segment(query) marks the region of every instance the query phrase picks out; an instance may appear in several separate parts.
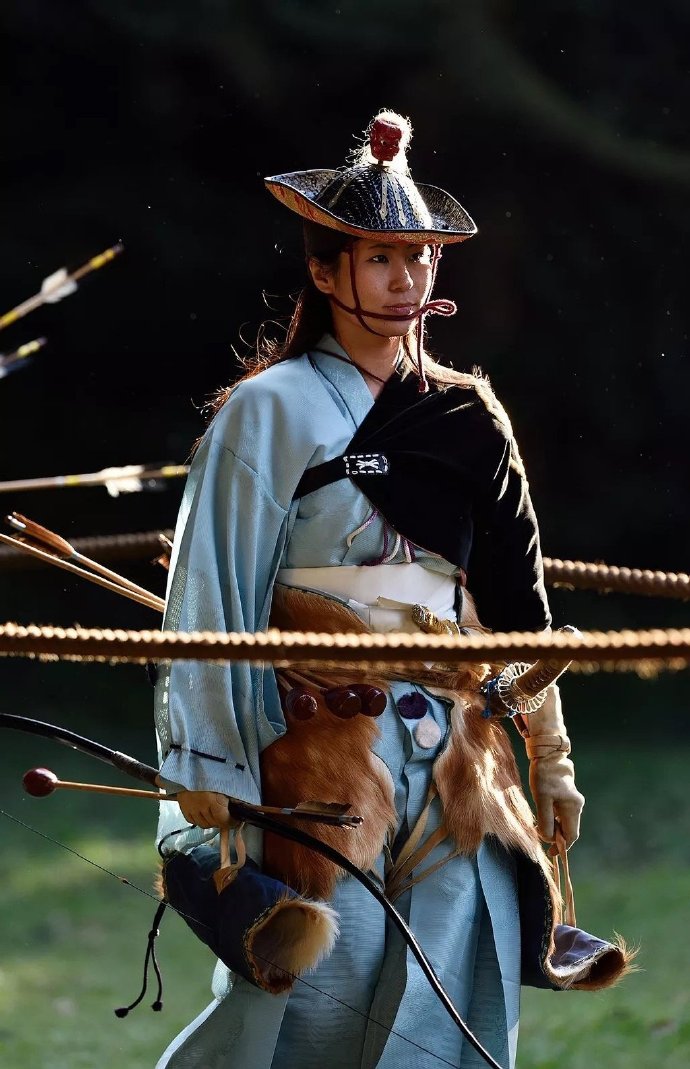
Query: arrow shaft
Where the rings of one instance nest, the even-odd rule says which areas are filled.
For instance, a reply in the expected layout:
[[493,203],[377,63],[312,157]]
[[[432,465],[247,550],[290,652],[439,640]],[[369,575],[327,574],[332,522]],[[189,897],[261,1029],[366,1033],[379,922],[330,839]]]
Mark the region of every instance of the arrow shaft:
[[45,294],[38,293],[27,299],[13,309],[6,313],[0,317],[0,331],[15,322],[24,316],[42,305],[45,301]]
[[178,797],[174,794],[166,794],[132,788],[117,787],[108,785],[59,780],[54,783],[55,789],[67,789],[119,796],[143,798],[161,801],[176,801]]
[[137,594],[146,599],[146,603],[152,607],[163,611],[165,602],[153,593],[96,561],[81,554],[73,549],[72,560],[80,565],[84,565],[93,572],[97,572],[101,576],[121,587],[125,588],[133,594]]
[[164,601],[148,592],[144,595],[93,573],[59,557],[0,532],[0,541],[22,552],[74,574],[106,589],[124,596],[158,612],[162,612],[164,605]]
[[185,465],[166,465],[155,468],[149,468],[144,465],[135,465],[119,474],[104,472],[62,475],[0,482],[0,493],[28,491],[43,489],[79,486],[95,486],[129,480],[133,478],[145,479],[157,479],[182,477],[188,474],[189,468]]

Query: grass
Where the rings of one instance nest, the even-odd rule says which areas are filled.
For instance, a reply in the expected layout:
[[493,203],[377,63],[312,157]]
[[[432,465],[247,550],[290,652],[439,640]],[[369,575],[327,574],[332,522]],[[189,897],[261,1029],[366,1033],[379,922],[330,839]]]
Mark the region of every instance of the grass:
[[[524,991],[518,1069],[686,1069],[690,1062],[690,981],[688,977],[688,930],[690,926],[690,871],[687,842],[690,808],[686,788],[690,744],[642,749],[603,741],[599,747],[582,746],[578,754],[579,780],[588,798],[581,842],[571,854],[580,925],[603,936],[615,928],[641,947],[639,972],[614,991],[596,994]],[[148,1008],[154,993],[126,1020],[116,1019],[112,1008],[130,1002],[138,992],[146,940],[155,907],[153,900],[8,819],[1,818],[3,874],[0,889],[0,1063],[8,1069],[151,1069],[170,1037],[208,1003],[212,957],[174,915],[164,917],[158,949],[165,977],[165,1008],[159,1015]],[[4,733],[1,807],[150,893],[155,861],[152,843],[155,815],[146,802],[115,802],[107,798],[64,792],[45,800],[29,799],[20,790],[21,773],[29,766],[44,762],[65,778],[97,779],[99,768],[87,759],[44,742]],[[131,743],[133,752],[141,752],[140,740]],[[107,781],[117,781],[108,768]]]

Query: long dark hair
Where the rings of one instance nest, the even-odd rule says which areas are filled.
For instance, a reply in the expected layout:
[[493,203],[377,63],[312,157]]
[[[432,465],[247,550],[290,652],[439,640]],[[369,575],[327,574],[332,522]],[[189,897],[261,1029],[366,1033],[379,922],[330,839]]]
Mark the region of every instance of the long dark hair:
[[[211,419],[226,402],[237,385],[273,365],[299,356],[315,348],[323,335],[333,330],[331,308],[327,297],[318,290],[310,277],[299,294],[284,337],[280,339],[268,336],[264,327],[260,330],[254,352],[242,361],[245,371],[236,382],[219,390],[204,408]],[[345,233],[307,221],[303,228],[306,261],[314,259],[328,269],[335,269],[340,255],[353,239]],[[476,388],[494,398],[488,382],[477,368],[471,374],[459,372],[438,364],[423,347],[423,359],[427,378],[441,387],[453,385]],[[416,332],[421,328],[418,322],[414,331],[403,337],[403,373],[407,374],[416,370]]]

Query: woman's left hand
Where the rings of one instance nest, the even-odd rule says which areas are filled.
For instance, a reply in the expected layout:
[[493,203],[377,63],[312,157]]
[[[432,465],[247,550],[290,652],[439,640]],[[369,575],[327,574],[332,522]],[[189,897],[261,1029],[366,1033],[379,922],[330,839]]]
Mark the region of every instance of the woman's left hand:
[[222,828],[240,823],[230,816],[228,809],[229,797],[219,792],[205,791],[194,791],[184,790],[177,793],[177,800],[184,817],[189,823],[201,828]]
[[585,800],[575,784],[573,763],[563,752],[554,755],[531,759],[529,772],[530,788],[536,805],[538,830],[541,838],[548,842],[554,842],[556,837],[556,825],[559,824],[568,848],[578,839],[580,831],[580,818]]
[[530,759],[529,778],[531,792],[536,806],[538,831],[542,839],[548,842],[554,842],[558,823],[568,848],[579,838],[581,813],[585,802],[584,796],[578,791],[575,782],[573,762],[569,759],[570,745],[562,713],[559,689],[554,685],[549,688],[545,703],[536,713],[531,714],[527,717],[530,734],[525,740],[527,752]]

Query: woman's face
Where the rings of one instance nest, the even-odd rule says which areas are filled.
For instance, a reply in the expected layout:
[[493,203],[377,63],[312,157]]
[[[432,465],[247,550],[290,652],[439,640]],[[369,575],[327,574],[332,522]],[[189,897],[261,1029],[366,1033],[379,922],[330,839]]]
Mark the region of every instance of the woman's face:
[[[416,322],[415,314],[428,297],[432,273],[432,258],[430,245],[389,243],[360,239],[355,241],[353,250],[357,293],[364,317],[371,312],[381,315],[404,316],[410,319],[371,318],[368,323],[378,333],[389,337],[404,336],[412,330]],[[336,298],[349,308],[353,308],[355,304],[351,281],[349,255],[344,251],[339,257],[336,269],[314,280],[321,291]]]

